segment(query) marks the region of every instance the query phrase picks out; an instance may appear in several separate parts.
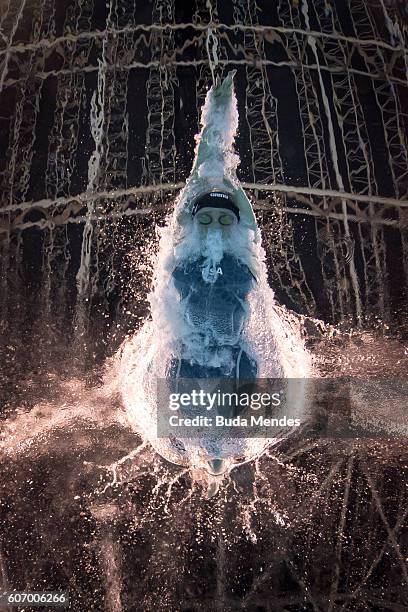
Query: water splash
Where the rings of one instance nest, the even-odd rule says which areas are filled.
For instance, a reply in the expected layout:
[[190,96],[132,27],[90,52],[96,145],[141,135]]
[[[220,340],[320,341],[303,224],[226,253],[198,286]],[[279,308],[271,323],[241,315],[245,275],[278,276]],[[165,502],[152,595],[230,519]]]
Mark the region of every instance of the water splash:
[[[372,563],[376,568],[384,554],[395,569],[400,568],[398,535],[406,517],[406,440],[338,441],[334,444],[317,439],[291,440],[279,447],[271,446],[257,457],[225,475],[216,495],[211,496],[209,479],[199,470],[174,465],[160,457],[150,443],[129,427],[129,419],[121,401],[114,368],[109,364],[103,385],[90,387],[81,379],[48,378],[42,401],[29,409],[24,406],[2,424],[0,447],[2,518],[0,533],[4,568],[0,567],[4,579],[15,584],[17,567],[6,561],[16,555],[15,542],[19,540],[24,569],[40,581],[43,569],[35,559],[46,559],[57,568],[63,563],[73,599],[82,610],[101,609],[121,611],[136,600],[149,610],[158,591],[162,596],[160,610],[167,611],[190,605],[198,598],[208,610],[235,608],[240,597],[248,606],[274,596],[284,597],[275,581],[289,567],[292,578],[291,597],[305,598],[305,590],[325,609],[323,594],[332,588],[330,573],[314,588],[316,560],[324,554],[328,568],[341,567],[342,576],[346,571],[335,543],[348,541],[357,558],[362,526],[371,539],[360,568],[355,560],[350,587],[357,598],[361,589],[375,588],[367,572]],[[321,375],[381,374],[397,375],[407,369],[403,344],[362,333],[348,333],[307,318],[302,323]],[[362,421],[371,411],[371,400],[354,406]],[[390,528],[386,502],[396,503],[396,517]],[[238,574],[243,585],[243,593],[232,595]],[[353,521],[339,521],[348,507],[353,511]],[[346,493],[351,487],[356,498],[355,504]],[[189,567],[191,572],[180,577],[181,567]],[[60,584],[68,583],[64,573]],[[248,566],[255,569],[247,576]]]
[[[398,540],[407,516],[406,442],[327,446],[315,440],[270,449],[226,476],[219,494],[203,502],[208,482],[196,471],[167,463],[131,430],[114,386],[90,390],[81,378],[73,378],[54,392],[41,388],[42,372],[23,371],[24,401],[15,414],[13,401],[2,424],[1,469],[0,573],[6,585],[25,584],[26,575],[43,588],[45,569],[61,586],[69,583],[76,609],[87,610],[135,606],[156,610],[159,596],[162,611],[196,607],[198,601],[209,610],[256,606],[330,608],[334,601],[344,608],[356,605],[393,607],[406,596],[406,568]],[[70,283],[66,280],[71,240],[66,223],[82,223],[78,210],[92,198],[108,198],[107,187],[76,201],[68,176],[82,174],[77,162],[79,106],[88,70],[95,71],[96,42],[107,34],[91,28],[92,5],[78,0],[67,13],[64,29],[67,40],[55,39],[51,28],[43,27],[42,40],[25,45],[13,39],[27,3],[9,4],[6,58],[2,67],[1,84],[17,94],[16,113],[10,117],[9,166],[3,187],[8,201],[2,221],[6,232],[3,270],[13,267],[8,292],[20,295],[24,228],[35,228],[56,233],[63,248],[52,279],[54,289],[65,283],[58,296],[46,286],[47,315],[51,301],[65,303]],[[254,61],[268,40],[291,62],[301,116],[307,171],[305,197],[296,199],[305,213],[322,214],[325,228],[329,227],[326,214],[331,203],[326,168],[330,150],[325,155],[320,91],[304,51],[309,33],[297,19],[302,2],[278,2],[278,16],[290,14],[283,30],[247,27],[257,21],[257,2],[234,2],[234,11],[248,11],[250,18],[236,18],[238,28],[222,29],[217,52],[223,66],[239,49],[247,75],[246,110],[255,182],[288,188],[301,180],[282,179],[279,148],[285,149],[284,126],[277,126],[278,99],[270,96],[266,65]],[[400,63],[389,49],[382,51],[373,13],[378,8],[357,0],[350,3],[351,21],[356,31],[352,44],[375,91],[385,133],[385,150],[392,173],[391,195],[406,196],[406,148],[400,116],[403,88],[390,85],[396,74],[406,80],[406,52]],[[173,87],[177,49],[169,25],[174,19],[174,2],[156,0],[152,22],[164,26],[150,45],[155,63],[148,86],[149,131],[146,182],[164,190],[175,174],[176,160]],[[314,338],[315,321],[298,319],[292,325],[306,336],[321,375],[406,375],[407,354],[401,340],[322,326]],[[403,213],[396,200],[360,207],[348,194],[349,222],[358,228],[364,275],[360,280],[365,313],[386,314],[390,298],[386,280],[395,260],[388,256],[389,242],[401,240],[406,248]],[[356,194],[388,193],[377,167],[374,173],[371,149],[380,149],[365,130],[372,120],[359,110],[359,87],[350,73],[332,78],[336,103],[331,112],[344,132],[348,158],[358,158],[343,175]],[[44,202],[27,189],[37,131],[41,96],[47,92],[42,79],[58,79],[56,98],[63,107],[61,121],[54,126],[57,139],[55,166],[71,170],[56,179],[56,186]],[[316,222],[316,237],[330,255],[322,257],[323,283],[317,289],[329,295],[331,318],[345,320],[354,304],[346,280],[347,261],[342,261],[342,221],[330,218],[331,246]],[[319,45],[319,59],[325,56],[323,71],[351,66],[347,43],[343,45],[344,23],[323,24],[320,0],[313,4],[314,23],[328,32]],[[116,97],[123,65],[126,75],[136,49],[140,52],[144,35],[131,30],[114,32],[112,48],[118,43],[111,97],[122,116],[127,106]],[[279,235],[283,262],[280,286],[309,301],[291,249]],[[184,48],[198,54],[205,49],[208,19],[198,4],[204,31],[195,30]],[[48,55],[40,56],[42,47],[57,46],[64,61],[62,68],[44,66]],[[114,211],[105,213],[109,221],[133,211],[122,204],[123,190],[117,190]],[[371,397],[355,406],[362,423],[373,411]],[[24,319],[11,302],[3,317],[15,323]],[[189,62],[201,72],[197,98],[201,98],[208,66]],[[92,256],[101,259],[99,232],[92,232]],[[392,45],[404,36],[384,19]],[[23,76],[8,78],[7,66],[19,64]],[[132,5],[115,28],[132,23]],[[42,210],[40,221],[24,216],[24,210]],[[46,15],[52,1],[36,6],[37,15]],[[100,280],[92,258],[89,282]],[[62,359],[65,371],[72,373],[64,344]],[[401,230],[386,239],[386,230],[400,222]],[[28,350],[25,333],[15,361]],[[397,424],[388,409],[384,426]],[[245,44],[235,35],[245,26]],[[332,250],[338,259],[334,272],[331,266]],[[213,7],[211,21],[218,21],[216,2]],[[59,255],[53,242],[49,241],[50,254]],[[6,303],[6,276],[0,301]],[[237,596],[236,575],[244,585]],[[388,582],[378,583],[383,568]],[[332,16],[341,5],[331,2]],[[18,56],[34,51],[29,61]],[[318,200],[312,189],[324,189]],[[354,124],[363,131],[350,134]],[[362,536],[367,544],[361,556]],[[314,303],[306,312],[317,313]],[[71,101],[65,110],[66,91]],[[153,135],[162,134],[158,144]]]
[[[233,89],[233,72],[222,83],[218,82],[208,92],[202,114],[202,130],[197,139],[196,156],[191,174],[175,205],[174,212],[161,232],[152,293],[150,297],[151,317],[134,338],[126,340],[114,366],[119,380],[119,387],[132,426],[166,459],[199,471],[203,469],[211,476],[207,491],[210,496],[217,488],[209,466],[215,457],[212,442],[195,439],[185,440],[181,443],[157,437],[157,380],[168,377],[169,362],[182,345],[184,357],[204,366],[208,364],[221,365],[231,357],[217,350],[217,364],[214,361],[214,351],[203,344],[202,337],[189,325],[172,279],[172,273],[180,263],[195,260],[201,253],[205,259],[203,270],[218,266],[224,254],[231,254],[248,267],[257,281],[248,296],[248,319],[242,335],[245,349],[258,365],[258,378],[305,378],[312,373],[311,357],[304,346],[298,321],[287,311],[278,305],[268,284],[264,250],[251,205],[236,176],[239,158],[232,148],[238,124],[237,102]],[[240,223],[231,235],[224,238],[220,230],[209,232],[203,237],[191,214],[193,203],[200,194],[214,188],[221,189],[232,194],[240,212]],[[241,464],[259,455],[275,439],[224,439],[217,451],[217,460],[222,458],[225,468]],[[289,400],[296,414],[302,414],[305,409],[300,400]]]

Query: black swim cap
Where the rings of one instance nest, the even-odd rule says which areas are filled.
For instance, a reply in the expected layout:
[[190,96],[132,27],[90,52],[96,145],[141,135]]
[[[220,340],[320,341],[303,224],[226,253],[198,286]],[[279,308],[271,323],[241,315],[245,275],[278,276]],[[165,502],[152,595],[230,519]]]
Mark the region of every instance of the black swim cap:
[[206,207],[217,208],[222,208],[230,210],[234,213],[239,222],[240,219],[239,208],[235,205],[229,194],[221,191],[213,191],[203,195],[194,203],[192,211],[192,217],[201,209]]

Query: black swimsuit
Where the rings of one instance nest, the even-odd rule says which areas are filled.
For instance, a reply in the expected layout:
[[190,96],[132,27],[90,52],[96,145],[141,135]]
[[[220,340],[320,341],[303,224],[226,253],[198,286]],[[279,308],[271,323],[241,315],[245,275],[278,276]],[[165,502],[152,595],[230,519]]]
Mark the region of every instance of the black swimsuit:
[[[254,277],[248,267],[230,255],[225,255],[219,264],[213,268],[209,267],[203,257],[195,261],[180,265],[173,272],[174,285],[180,296],[181,303],[184,308],[184,317],[191,330],[200,340],[207,353],[214,356],[214,360],[210,359],[207,365],[199,364],[192,359],[186,360],[182,354],[177,358],[172,359],[168,374],[172,378],[214,378],[221,377],[247,379],[255,378],[257,373],[256,363],[247,354],[243,348],[242,331],[248,315],[247,297],[255,282]],[[217,363],[217,359],[225,365],[212,365]]]

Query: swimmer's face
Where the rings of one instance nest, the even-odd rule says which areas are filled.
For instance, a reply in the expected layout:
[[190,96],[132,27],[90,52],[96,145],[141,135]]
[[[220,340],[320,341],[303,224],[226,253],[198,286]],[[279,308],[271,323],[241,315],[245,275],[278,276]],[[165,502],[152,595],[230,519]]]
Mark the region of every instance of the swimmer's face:
[[198,226],[200,230],[204,232],[215,229],[224,231],[222,233],[228,232],[237,225],[238,221],[237,217],[230,209],[218,208],[204,207],[198,211],[194,217],[194,223]]

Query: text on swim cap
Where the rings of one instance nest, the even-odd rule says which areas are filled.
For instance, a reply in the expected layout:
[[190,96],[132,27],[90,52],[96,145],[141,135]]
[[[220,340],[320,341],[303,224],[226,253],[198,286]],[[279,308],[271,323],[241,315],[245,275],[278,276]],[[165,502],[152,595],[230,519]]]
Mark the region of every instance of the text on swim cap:
[[221,193],[212,193],[211,192],[210,197],[219,197],[227,199],[229,199],[228,195]]

